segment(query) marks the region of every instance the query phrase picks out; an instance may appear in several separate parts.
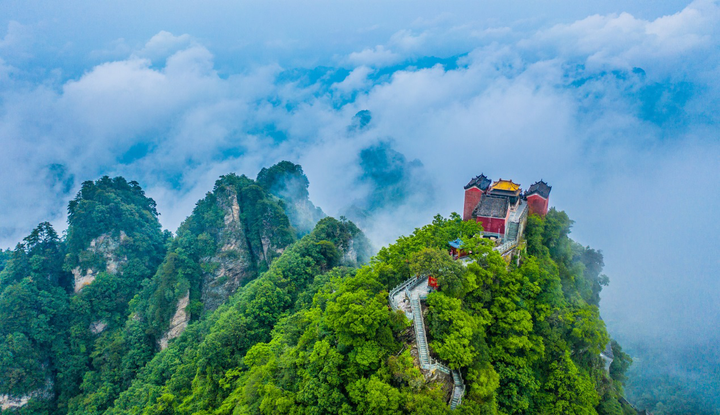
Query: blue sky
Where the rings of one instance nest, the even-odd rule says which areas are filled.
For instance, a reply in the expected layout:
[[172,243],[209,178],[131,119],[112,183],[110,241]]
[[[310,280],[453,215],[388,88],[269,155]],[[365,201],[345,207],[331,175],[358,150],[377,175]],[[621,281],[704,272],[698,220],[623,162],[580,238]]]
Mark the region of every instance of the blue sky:
[[[344,213],[350,205],[365,205],[381,182],[370,181],[359,156],[362,150],[379,146],[397,155],[393,185],[402,187],[403,202],[378,207],[366,232],[380,245],[429,221],[434,214],[461,210],[463,185],[477,173],[512,179],[526,186],[541,178],[553,185],[552,203],[576,220],[573,236],[581,243],[603,250],[611,283],[603,295],[603,314],[613,335],[630,343],[641,341],[690,347],[719,340],[718,218],[720,155],[720,7],[716,1],[501,2],[361,1],[152,1],[5,1],[0,6],[0,244],[10,248],[41,221],[50,220],[62,230],[66,205],[83,181],[117,173],[138,181],[158,203],[163,225],[174,231],[220,174],[234,171],[254,177],[260,168],[284,159],[301,163],[310,179],[312,200],[332,216]],[[365,128],[353,128],[353,115],[365,109],[373,116]]]

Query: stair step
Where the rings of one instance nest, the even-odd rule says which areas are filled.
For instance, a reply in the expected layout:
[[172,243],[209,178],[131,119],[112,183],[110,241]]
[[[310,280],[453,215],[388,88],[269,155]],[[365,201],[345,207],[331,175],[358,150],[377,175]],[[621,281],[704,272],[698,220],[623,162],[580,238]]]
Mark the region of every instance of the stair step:
[[[439,363],[431,363],[429,348],[427,343],[426,332],[423,319],[420,298],[412,296],[412,289],[425,279],[414,277],[396,287],[390,294],[390,299],[391,305],[395,308],[400,308],[395,302],[395,296],[404,290],[410,301],[411,313],[406,313],[407,317],[412,317],[415,331],[416,342],[421,368],[425,370],[438,370],[443,373],[452,374],[454,386],[449,408],[454,409],[461,403],[464,390],[462,379],[456,371],[452,371],[445,366]],[[517,226],[513,229],[508,229],[517,233]]]

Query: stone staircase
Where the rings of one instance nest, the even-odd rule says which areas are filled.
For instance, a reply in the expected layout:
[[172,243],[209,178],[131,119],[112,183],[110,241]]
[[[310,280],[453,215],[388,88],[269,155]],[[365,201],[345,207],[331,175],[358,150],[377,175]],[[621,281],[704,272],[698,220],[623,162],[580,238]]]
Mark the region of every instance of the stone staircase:
[[510,253],[518,244],[524,230],[526,220],[528,211],[526,202],[520,200],[520,203],[516,209],[510,213],[507,223],[507,228],[501,245],[494,248],[492,248],[503,256],[505,256]]
[[389,296],[391,307],[396,310],[401,310],[398,302],[402,296],[398,294],[404,293],[409,299],[412,312],[407,317],[413,321],[413,324],[421,369],[431,372],[437,370],[443,373],[452,375],[453,381],[453,390],[450,402],[450,408],[454,409],[461,404],[465,391],[465,385],[459,370],[451,370],[446,366],[438,362],[431,358],[426,333],[420,300],[424,298],[426,293],[413,291],[417,287],[425,280],[417,276],[407,280],[392,290]]
[[516,240],[518,236],[519,224],[518,222],[512,222],[508,221],[508,227],[506,233],[506,240],[511,241]]
[[422,314],[420,302],[418,298],[411,298],[410,302],[412,309],[414,329],[415,329],[416,342],[421,366],[424,370],[432,370],[432,362],[430,361],[430,357]]
[[462,402],[462,397],[464,396],[465,388],[460,372],[455,369],[452,373],[454,385],[453,391],[450,403],[450,408],[454,409],[459,406]]
[[521,227],[524,226],[525,221],[527,217],[527,203],[521,200],[519,204],[515,210],[510,213],[507,223],[507,228],[505,236],[505,241],[511,241],[519,239],[521,231]]
[[[407,297],[410,301],[411,312],[404,310],[407,317],[413,321],[420,365],[423,370],[432,371],[438,370],[446,374],[452,374],[454,384],[449,408],[454,409],[461,405],[466,387],[459,370],[452,370],[431,358],[422,313],[420,300],[426,298],[428,292],[416,289],[425,281],[425,277],[414,276],[391,290],[389,294],[390,305],[395,310],[401,310],[400,303]],[[518,244],[523,232],[528,213],[527,204],[522,200],[516,210],[512,211],[508,219],[508,227],[502,245],[492,248],[503,256],[510,253]]]

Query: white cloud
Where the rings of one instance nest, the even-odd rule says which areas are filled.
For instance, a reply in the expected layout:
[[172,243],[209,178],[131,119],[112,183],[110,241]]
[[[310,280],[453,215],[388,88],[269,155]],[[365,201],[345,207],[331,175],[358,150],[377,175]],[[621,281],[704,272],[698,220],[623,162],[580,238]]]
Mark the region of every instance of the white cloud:
[[155,35],[146,43],[142,49],[137,52],[137,56],[150,59],[155,62],[159,60],[164,59],[180,50],[184,49],[193,44],[193,40],[191,36],[187,34],[176,36],[169,32],[163,30]]
[[34,36],[32,28],[17,21],[12,20],[7,23],[7,31],[4,37],[0,41],[0,57],[10,60],[19,60],[23,61],[32,57],[32,48],[34,41]]
[[[382,24],[370,32],[387,33],[387,44],[361,42],[338,46],[352,70],[341,82],[318,69],[294,79],[292,69],[277,64],[233,67],[227,55],[220,60],[190,36],[158,32],[141,51],[94,66],[78,77],[21,87],[10,84],[9,65],[0,66],[0,85],[12,85],[0,91],[0,200],[0,242],[9,247],[41,220],[63,217],[69,193],[63,192],[47,166],[61,163],[75,179],[74,186],[103,174],[122,174],[141,183],[158,202],[162,223],[173,231],[220,174],[235,171],[254,177],[260,168],[284,159],[300,161],[309,177],[313,200],[330,214],[339,214],[353,200],[365,197],[369,189],[355,182],[361,173],[357,153],[380,139],[392,138],[394,148],[411,160],[420,159],[437,194],[436,203],[399,205],[393,217],[380,217],[369,233],[382,242],[427,222],[434,214],[460,210],[465,180],[482,172],[497,177],[511,177],[525,185],[542,178],[553,184],[552,202],[577,220],[573,235],[581,242],[604,250],[612,284],[603,298],[603,312],[611,329],[665,341],[685,336],[691,342],[718,320],[710,315],[705,321],[692,320],[691,312],[710,314],[720,309],[712,299],[718,229],[713,207],[720,202],[715,172],[719,171],[718,124],[719,97],[717,32],[720,20],[715,2],[695,2],[679,12],[655,19],[624,13],[605,13],[546,27],[539,21],[495,25],[486,21],[459,23],[456,14],[387,32]],[[445,57],[467,52],[452,71],[440,65],[424,69],[410,68],[373,80],[374,70],[419,56]],[[364,131],[347,131],[354,113],[368,109],[373,120]],[[656,316],[674,308],[688,310],[672,314],[671,325],[658,330]],[[695,195],[685,180],[702,181],[702,197]],[[665,114],[666,124],[642,112]],[[675,290],[679,273],[687,284],[681,291]],[[630,72],[635,66],[644,68],[645,77]]]
[[16,21],[9,21],[7,28],[7,32],[4,37],[0,41],[0,49],[19,48],[24,46],[28,46],[28,44],[32,39],[32,35],[30,29],[26,26]]
[[674,14],[661,17],[651,21],[637,18],[628,13],[604,15],[594,15],[570,24],[558,24],[546,30],[542,30],[530,38],[520,42],[520,46],[532,50],[536,50],[544,56],[560,55],[570,57],[587,56],[587,64],[600,68],[631,68],[635,66],[652,65],[653,69],[661,69],[670,61],[686,58],[718,43],[718,21],[720,21],[720,7],[713,1],[700,0],[692,3],[681,11]]
[[415,50],[424,44],[428,35],[426,31],[419,34],[415,35],[412,31],[407,29],[402,29],[391,36],[389,43],[403,50],[408,51]]
[[386,48],[382,45],[379,45],[373,48],[367,48],[359,52],[354,52],[350,53],[346,60],[349,64],[357,66],[371,66],[380,67],[389,65],[400,62],[403,58],[401,56]]
[[72,123],[76,123],[103,146],[109,146],[117,151],[126,143],[135,139],[135,135],[154,129],[175,112],[205,97],[220,93],[218,79],[212,70],[212,57],[203,47],[194,47],[180,51],[168,58],[166,66],[161,70],[151,69],[149,60],[132,57],[127,60],[107,63],[99,65],[76,81],[70,81],[63,86],[63,93],[59,103],[63,108]]
[[667,41],[672,43],[666,47],[683,49],[684,48],[699,46],[706,42],[711,40],[711,36],[718,33],[719,29],[717,23],[720,18],[720,8],[715,0],[697,0],[681,11],[672,15],[663,16],[651,22],[646,25],[646,32],[651,35],[656,35],[660,41]]
[[366,66],[356,67],[343,81],[332,84],[332,88],[337,91],[343,96],[345,96],[357,91],[365,90],[372,83],[367,77],[374,71]]

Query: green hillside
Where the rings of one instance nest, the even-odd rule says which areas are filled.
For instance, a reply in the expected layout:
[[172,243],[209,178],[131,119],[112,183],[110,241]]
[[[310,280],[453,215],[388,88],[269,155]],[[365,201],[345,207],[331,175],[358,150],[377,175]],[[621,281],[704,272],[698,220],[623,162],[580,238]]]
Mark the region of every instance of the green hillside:
[[[41,224],[12,251],[0,251],[0,395],[6,414],[413,414],[635,414],[623,398],[622,382],[631,359],[609,337],[599,314],[599,292],[606,283],[601,252],[577,244],[568,237],[572,223],[565,213],[551,209],[546,217],[530,216],[522,243],[511,258],[502,258],[476,222],[463,222],[459,216],[441,217],[370,256],[370,243],[352,222],[326,217],[308,201],[307,179],[299,166],[285,162],[261,172],[257,181],[232,174],[221,177],[174,234],[161,231],[155,204],[135,182],[106,177],[85,184],[69,207],[67,235],[59,236],[48,223]],[[461,405],[450,410],[453,376],[420,368],[414,327],[403,312],[391,309],[387,295],[395,286],[417,275],[437,277],[439,289],[422,302],[423,318],[432,357],[461,376],[465,389]],[[469,260],[456,262],[448,253],[448,242],[460,238]],[[608,371],[600,354],[610,342],[615,357]]]

